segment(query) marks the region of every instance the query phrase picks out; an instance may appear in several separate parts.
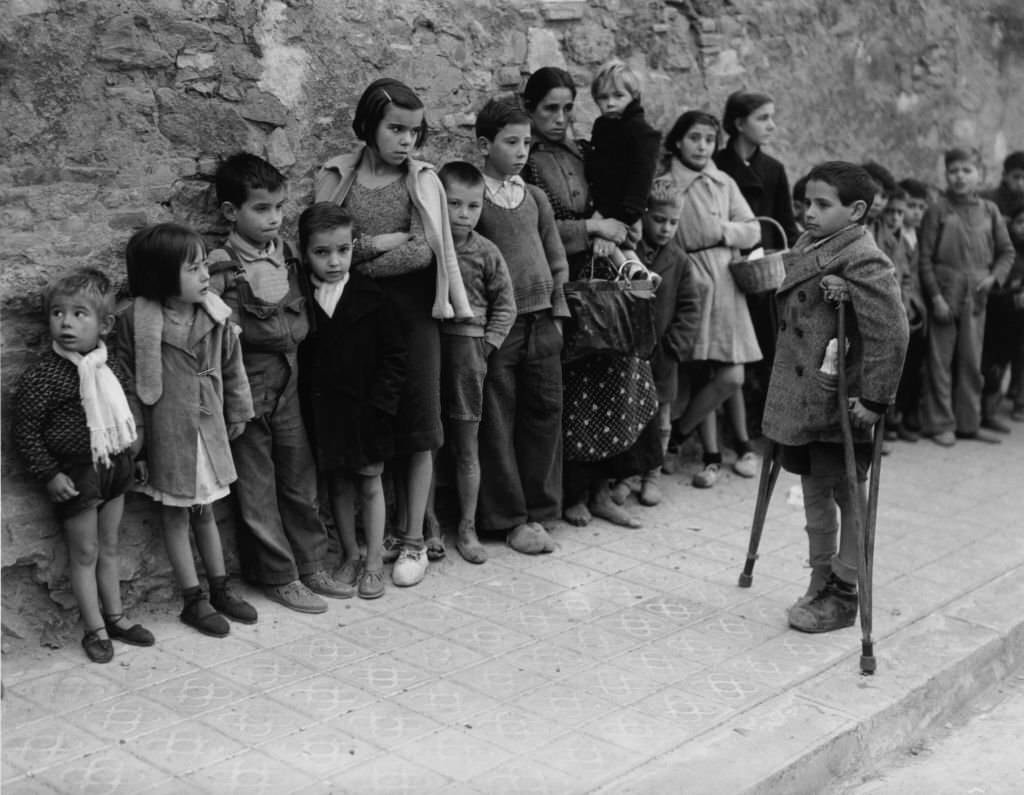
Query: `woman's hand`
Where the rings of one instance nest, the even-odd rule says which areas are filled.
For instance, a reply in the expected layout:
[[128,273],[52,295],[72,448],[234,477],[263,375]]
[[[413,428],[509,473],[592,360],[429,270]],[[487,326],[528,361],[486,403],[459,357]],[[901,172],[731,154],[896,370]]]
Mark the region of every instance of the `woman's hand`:
[[595,238],[592,245],[592,252],[595,257],[602,257],[613,258],[615,254],[619,252],[618,248],[613,242],[600,238]]
[[586,229],[588,236],[602,239],[613,243],[617,245],[623,243],[626,239],[630,229],[623,223],[615,219],[597,218],[586,219]]
[[395,232],[376,235],[371,237],[371,243],[374,250],[378,252],[390,251],[406,243],[413,238],[409,233],[401,232]]

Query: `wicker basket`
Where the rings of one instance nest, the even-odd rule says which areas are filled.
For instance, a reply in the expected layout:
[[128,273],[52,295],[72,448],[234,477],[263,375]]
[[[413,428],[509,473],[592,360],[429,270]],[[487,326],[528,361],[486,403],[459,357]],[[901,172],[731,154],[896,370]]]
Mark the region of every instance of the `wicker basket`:
[[[739,289],[746,294],[755,294],[777,290],[786,275],[783,258],[789,249],[784,248],[777,250],[769,250],[761,257],[753,260],[743,258],[733,260],[730,264],[730,271]],[[769,222],[777,228],[781,236],[781,240],[785,242],[786,236],[782,227],[775,219],[758,215],[757,220]]]

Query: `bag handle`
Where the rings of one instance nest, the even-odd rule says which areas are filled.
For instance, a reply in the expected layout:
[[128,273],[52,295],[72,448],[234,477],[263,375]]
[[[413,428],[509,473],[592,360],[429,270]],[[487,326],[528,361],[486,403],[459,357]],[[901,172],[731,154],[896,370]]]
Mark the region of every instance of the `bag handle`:
[[641,262],[637,259],[631,258],[625,260],[619,268],[616,275],[616,281],[631,281],[637,278],[637,275],[644,279],[651,279],[652,275],[649,269]]
[[[775,219],[769,216],[755,216],[755,219],[759,221],[766,221],[773,225],[778,230],[783,246],[783,250],[788,250],[789,246],[787,237],[785,231],[780,223]],[[763,237],[761,241],[763,245]]]

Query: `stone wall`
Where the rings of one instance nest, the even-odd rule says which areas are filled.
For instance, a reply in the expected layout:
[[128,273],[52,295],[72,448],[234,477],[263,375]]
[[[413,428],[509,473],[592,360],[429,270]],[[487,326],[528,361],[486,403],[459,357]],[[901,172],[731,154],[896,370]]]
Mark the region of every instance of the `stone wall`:
[[[613,53],[628,60],[643,77],[649,117],[663,129],[688,106],[720,111],[727,93],[744,86],[774,95],[781,127],[773,150],[795,176],[823,158],[879,159],[900,176],[916,175],[938,182],[941,149],[957,142],[977,144],[991,167],[1010,149],[1024,147],[1024,5],[1010,0],[546,0],[48,0],[5,0],[0,6],[0,186],[3,410],[2,485],[4,625],[10,632],[32,626],[22,607],[34,591],[67,605],[66,554],[42,490],[27,481],[9,442],[10,396],[19,374],[46,344],[38,293],[49,277],[71,266],[89,264],[121,275],[123,246],[131,232],[145,223],[177,217],[214,236],[222,232],[208,180],[220,156],[242,148],[263,154],[289,175],[292,218],[309,197],[313,171],[324,158],[352,147],[351,117],[361,89],[376,76],[391,75],[410,83],[424,98],[431,130],[423,155],[436,163],[456,155],[473,157],[473,113],[491,93],[516,89],[525,75],[541,65],[564,65],[584,88],[594,68]],[[153,514],[143,501],[131,500],[124,524],[123,576],[134,599],[166,586],[169,577]],[[586,135],[595,111],[585,88],[580,95],[577,132]]]

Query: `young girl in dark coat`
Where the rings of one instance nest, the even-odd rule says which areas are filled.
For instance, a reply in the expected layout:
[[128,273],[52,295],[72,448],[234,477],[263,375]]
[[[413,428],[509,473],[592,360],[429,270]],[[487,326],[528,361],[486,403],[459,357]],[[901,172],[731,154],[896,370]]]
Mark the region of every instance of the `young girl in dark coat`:
[[[299,348],[299,391],[320,473],[327,477],[333,512],[345,559],[337,580],[358,582],[358,596],[369,599],[383,595],[383,547],[385,500],[381,478],[384,462],[394,454],[393,424],[405,377],[406,351],[402,327],[389,298],[372,279],[350,270],[352,254],[352,220],[337,204],[322,201],[305,210],[299,218],[299,238],[304,272],[312,297],[312,331]],[[360,559],[355,523],[355,498],[357,490],[361,504],[366,544],[365,565]]]

